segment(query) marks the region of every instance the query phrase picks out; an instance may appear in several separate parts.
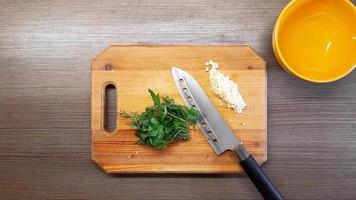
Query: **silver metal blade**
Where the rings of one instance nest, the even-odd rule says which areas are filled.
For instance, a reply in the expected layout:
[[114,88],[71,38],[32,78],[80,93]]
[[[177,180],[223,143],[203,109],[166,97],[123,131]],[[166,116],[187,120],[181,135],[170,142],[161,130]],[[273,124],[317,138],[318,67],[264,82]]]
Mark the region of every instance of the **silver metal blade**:
[[172,74],[175,81],[177,87],[182,98],[184,103],[189,107],[193,107],[199,111],[200,111],[201,115],[200,119],[197,122],[197,124],[203,134],[217,155],[221,154],[227,150],[233,150],[240,146],[241,142],[237,139],[232,131],[225,122],[224,120],[202,88],[199,84],[193,77],[183,70],[182,70],[173,66],[172,70]]

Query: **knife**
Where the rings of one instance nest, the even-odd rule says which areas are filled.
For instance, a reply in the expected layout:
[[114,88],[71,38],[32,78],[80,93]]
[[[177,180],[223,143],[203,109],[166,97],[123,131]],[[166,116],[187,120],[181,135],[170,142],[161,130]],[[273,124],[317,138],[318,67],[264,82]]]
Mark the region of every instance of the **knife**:
[[193,107],[200,112],[201,116],[197,121],[197,125],[214,151],[218,156],[228,150],[232,151],[234,155],[238,158],[240,164],[252,181],[264,199],[279,200],[283,199],[282,196],[266,175],[262,169],[257,163],[254,158],[244,147],[242,143],[234,134],[210,100],[198,82],[189,74],[183,70],[173,67],[172,72],[173,77],[179,92],[185,104],[189,107]]

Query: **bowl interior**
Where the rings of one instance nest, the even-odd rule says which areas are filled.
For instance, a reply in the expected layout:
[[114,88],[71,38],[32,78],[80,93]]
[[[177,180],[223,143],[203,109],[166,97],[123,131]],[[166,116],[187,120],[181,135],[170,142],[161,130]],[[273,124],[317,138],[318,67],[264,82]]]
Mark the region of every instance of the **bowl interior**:
[[298,76],[302,78],[316,82],[326,82],[335,80],[344,76],[352,70],[356,64],[356,10],[354,5],[346,0],[295,0],[281,13],[279,25],[276,31],[279,37],[275,38],[280,52],[280,58],[287,69]]

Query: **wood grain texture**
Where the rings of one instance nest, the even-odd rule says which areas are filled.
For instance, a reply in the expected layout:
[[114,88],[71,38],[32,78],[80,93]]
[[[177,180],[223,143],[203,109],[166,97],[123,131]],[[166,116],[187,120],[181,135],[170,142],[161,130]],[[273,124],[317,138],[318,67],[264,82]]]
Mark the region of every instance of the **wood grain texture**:
[[[105,130],[105,100],[105,88],[111,82],[117,89],[117,112],[123,111],[141,113],[153,103],[147,90],[149,88],[165,96],[172,97],[178,104],[183,104],[172,76],[171,67],[175,66],[184,69],[193,75],[203,88],[229,126],[260,165],[267,160],[266,103],[266,65],[263,59],[258,56],[253,49],[247,46],[176,46],[172,45],[156,46],[131,46],[115,45],[107,48],[92,61],[91,86],[92,159],[108,173],[242,173],[242,168],[238,165],[235,156],[229,151],[218,157],[211,148],[197,126],[191,130],[192,140],[171,144],[165,152],[137,144],[138,139],[133,128],[129,125],[130,121],[122,117],[116,117],[117,129],[110,133]],[[248,105],[241,114],[237,114],[218,98],[211,90],[208,74],[205,70],[205,62],[211,59],[219,62],[220,69],[234,81],[239,84],[239,89]]]
[[267,61],[268,89],[268,160],[262,167],[287,199],[355,199],[356,190],[356,70],[340,81],[327,84],[313,84],[294,78],[282,70],[275,60],[271,45],[272,28],[278,14],[288,0],[203,0],[161,1],[157,0],[139,1],[98,1],[80,0],[76,1],[2,0],[0,4],[0,193],[0,199],[184,199],[262,199],[248,178],[234,175],[107,175],[91,160],[90,143],[90,62],[97,53],[112,43],[141,44],[250,44]]

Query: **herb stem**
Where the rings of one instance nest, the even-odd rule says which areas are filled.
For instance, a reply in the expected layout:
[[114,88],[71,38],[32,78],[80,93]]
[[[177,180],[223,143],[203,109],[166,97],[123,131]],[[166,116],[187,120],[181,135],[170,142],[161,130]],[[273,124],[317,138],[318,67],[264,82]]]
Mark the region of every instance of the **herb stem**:
[[185,122],[187,121],[174,115],[167,111],[166,115],[167,114],[171,116],[184,122]]
[[171,140],[171,142],[173,142],[175,138],[176,136],[177,138],[177,135],[183,130],[181,129],[178,131],[177,132]]

